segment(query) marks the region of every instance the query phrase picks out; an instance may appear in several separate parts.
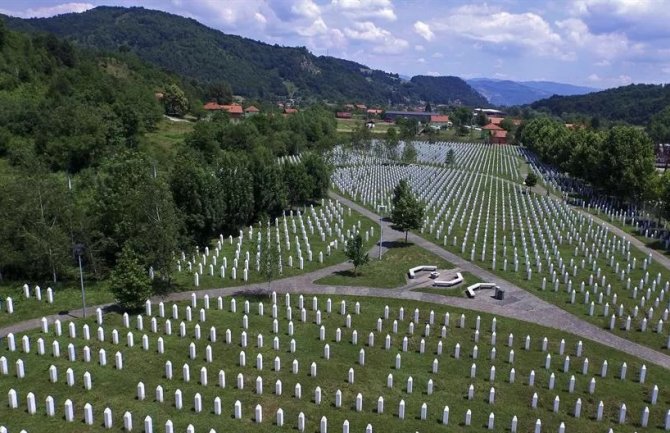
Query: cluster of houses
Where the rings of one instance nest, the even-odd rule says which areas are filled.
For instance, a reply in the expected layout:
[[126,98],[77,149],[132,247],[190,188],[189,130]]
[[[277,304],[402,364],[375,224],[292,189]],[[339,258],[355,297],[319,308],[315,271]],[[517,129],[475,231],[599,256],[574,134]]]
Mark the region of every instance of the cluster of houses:
[[[381,108],[370,108],[363,104],[345,104],[342,111],[336,111],[336,117],[342,119],[365,118],[367,128],[374,128],[376,120],[380,119],[388,123],[394,123],[399,119],[412,119],[429,128],[436,130],[449,128],[453,126],[448,115],[417,109],[413,111],[387,111]],[[505,113],[500,110],[476,108],[473,112],[473,117],[481,113],[486,115],[489,123],[481,127],[482,137],[492,144],[507,144],[508,134],[501,124],[505,118]],[[245,108],[238,103],[224,104],[219,104],[215,102],[208,102],[202,107],[208,112],[225,111],[232,120],[253,116],[261,111],[251,104]],[[285,116],[297,113],[299,109],[282,105],[282,111]],[[517,126],[522,122],[518,119],[512,119],[512,123]]]
[[[245,117],[249,117],[260,113],[260,110],[256,106],[251,105],[244,108],[241,104],[234,102],[230,104],[219,104],[216,102],[209,102],[203,105],[203,109],[207,112],[211,113],[219,111],[227,113],[230,119],[234,120],[238,120]],[[284,115],[289,115],[297,113],[299,109],[291,107],[284,107],[282,110]]]

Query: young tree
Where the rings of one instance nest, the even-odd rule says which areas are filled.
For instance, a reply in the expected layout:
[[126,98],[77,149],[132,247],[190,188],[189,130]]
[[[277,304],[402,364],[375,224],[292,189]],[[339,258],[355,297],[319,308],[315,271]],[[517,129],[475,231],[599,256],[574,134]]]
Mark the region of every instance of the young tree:
[[393,206],[392,216],[391,217],[394,224],[397,228],[405,232],[405,242],[407,242],[409,230],[415,230],[421,227],[424,214],[424,207],[417,199],[412,192],[408,182],[403,178],[394,189],[394,196],[392,200]]
[[538,179],[536,174],[535,173],[531,171],[526,177],[524,182],[527,187],[529,190],[533,188],[537,183]]
[[385,136],[384,145],[385,145],[388,158],[393,160],[397,159],[398,155],[399,138],[396,128],[391,127],[387,129]]
[[417,157],[418,153],[414,145],[410,142],[406,142],[404,147],[403,150],[401,158],[403,162],[408,163],[414,163],[417,161]]
[[175,84],[171,84],[165,89],[164,96],[165,111],[167,115],[182,117],[188,110],[189,103],[187,98],[182,89]]
[[455,152],[452,147],[448,149],[445,159],[445,164],[450,165],[456,164],[455,163],[456,161]]
[[115,266],[110,275],[110,288],[121,308],[125,310],[133,310],[141,308],[152,293],[151,280],[141,265],[135,252],[127,245],[125,245]]
[[346,245],[345,252],[346,257],[350,259],[354,266],[354,276],[356,276],[359,267],[364,265],[369,262],[369,254],[364,251],[363,246],[363,241],[359,232],[353,238],[348,241]]

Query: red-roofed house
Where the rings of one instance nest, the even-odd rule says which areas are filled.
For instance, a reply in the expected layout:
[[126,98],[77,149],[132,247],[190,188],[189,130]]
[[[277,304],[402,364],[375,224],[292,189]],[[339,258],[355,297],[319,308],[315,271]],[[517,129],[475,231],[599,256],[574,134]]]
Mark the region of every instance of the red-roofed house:
[[351,119],[352,117],[352,113],[347,111],[340,111],[342,112],[337,112],[336,115],[337,118],[346,119]]
[[431,126],[440,127],[440,128],[444,127],[448,127],[452,125],[452,121],[451,123],[448,115],[431,115],[430,120],[430,122]]
[[254,115],[259,113],[260,111],[259,109],[252,105],[244,109],[245,115],[248,116]]
[[495,130],[497,131],[492,131],[492,133],[490,137],[490,142],[493,144],[505,144],[508,142],[506,141],[507,135],[507,131],[503,130]]
[[497,116],[490,116],[488,117],[489,123],[491,123],[500,126],[501,122],[505,119],[503,117]]
[[363,104],[356,104],[355,107],[357,110],[366,110],[367,108],[367,106]]
[[208,111],[226,111],[231,119],[237,119],[241,118],[244,113],[244,111],[241,105],[236,103],[233,103],[229,105],[222,105],[215,102],[208,102],[202,107]]
[[382,109],[367,109],[367,111],[366,112],[368,116],[375,116],[380,115],[384,112],[383,111]]
[[503,128],[495,124],[491,123],[490,123],[480,128],[484,131],[499,131],[504,130]]
[[298,112],[298,109],[294,108],[285,108],[284,110],[284,114],[287,115],[289,115],[294,114]]

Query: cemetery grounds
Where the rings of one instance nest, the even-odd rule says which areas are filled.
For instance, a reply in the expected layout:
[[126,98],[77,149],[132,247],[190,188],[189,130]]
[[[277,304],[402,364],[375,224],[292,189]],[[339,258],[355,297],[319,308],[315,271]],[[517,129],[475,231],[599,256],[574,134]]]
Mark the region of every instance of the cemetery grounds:
[[[354,296],[341,296],[335,287],[305,287],[315,295],[276,294],[267,289],[250,294],[233,286],[263,281],[254,258],[264,234],[283,244],[282,266],[287,271],[309,271],[308,265],[336,263],[344,240],[357,230],[367,237],[369,248],[376,240],[372,222],[346,210],[341,204],[324,202],[322,211],[309,209],[277,220],[273,226],[248,227],[236,238],[219,239],[209,246],[176,258],[177,272],[194,287],[218,287],[209,291],[176,293],[165,299],[149,301],[144,310],[128,315],[99,310],[90,318],[70,322],[44,319],[37,329],[5,336],[0,347],[0,424],[10,431],[104,431],[110,429],[155,432],[240,431],[378,432],[395,431],[525,431],[601,432],[661,431],[670,429],[670,371],[589,340],[535,324],[454,307],[403,299],[382,299],[365,290]],[[341,153],[333,182],[337,191],[376,212],[380,204],[388,206],[397,180],[406,177],[427,207],[421,236],[579,317],[615,334],[667,354],[667,270],[596,220],[549,196],[528,191],[521,184],[523,159],[517,148],[445,143],[434,145],[418,143],[419,164],[403,165],[369,155]],[[448,167],[441,163],[450,147],[456,151],[456,163]],[[34,287],[29,287],[30,303],[35,296]]]

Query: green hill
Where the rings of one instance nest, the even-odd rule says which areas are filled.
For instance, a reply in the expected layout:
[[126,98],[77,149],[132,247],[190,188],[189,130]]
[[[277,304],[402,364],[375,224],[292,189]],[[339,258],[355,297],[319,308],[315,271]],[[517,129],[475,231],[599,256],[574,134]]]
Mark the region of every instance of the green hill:
[[[27,31],[46,31],[68,39],[78,45],[109,51],[131,51],[143,59],[168,70],[202,83],[227,82],[235,94],[254,98],[269,99],[280,96],[321,99],[333,101],[362,101],[370,103],[400,103],[419,99],[426,94],[424,85],[402,81],[398,75],[372,69],[354,62],[326,56],[315,56],[303,47],[283,47],[223,33],[205,26],[192,19],[142,8],[98,7],[79,14],[66,14],[44,19],[22,19],[4,16],[4,20],[10,28]],[[436,97],[429,93],[431,102],[446,103],[458,99],[465,105],[479,105],[482,98],[460,78],[451,77],[442,80]]]
[[590,117],[597,117],[611,121],[617,121],[640,125],[646,125],[652,116],[670,105],[670,87],[662,85],[644,84],[633,84],[626,86],[578,96],[554,96],[550,98],[541,100],[531,104],[532,108],[546,111],[558,116],[575,114]]
[[452,76],[415,76],[409,81],[414,87],[414,92],[423,100],[441,103],[448,103],[460,101],[464,105],[480,107],[489,105],[487,100],[463,80],[461,78]]

